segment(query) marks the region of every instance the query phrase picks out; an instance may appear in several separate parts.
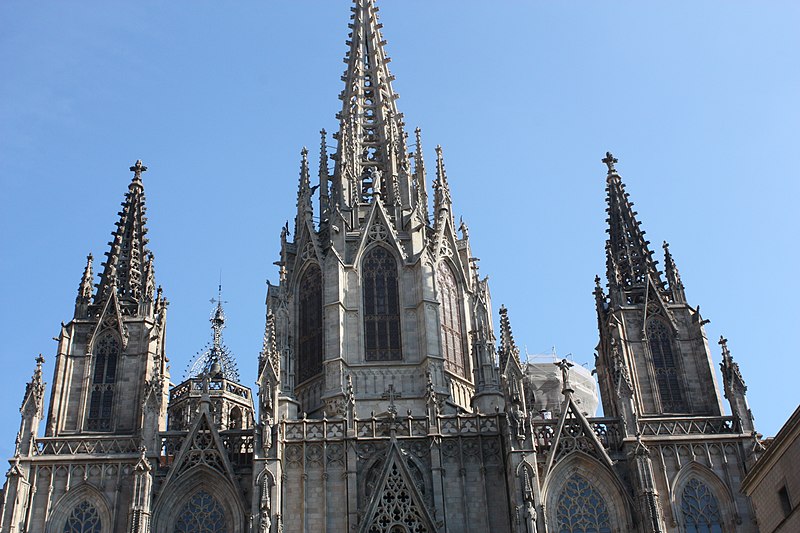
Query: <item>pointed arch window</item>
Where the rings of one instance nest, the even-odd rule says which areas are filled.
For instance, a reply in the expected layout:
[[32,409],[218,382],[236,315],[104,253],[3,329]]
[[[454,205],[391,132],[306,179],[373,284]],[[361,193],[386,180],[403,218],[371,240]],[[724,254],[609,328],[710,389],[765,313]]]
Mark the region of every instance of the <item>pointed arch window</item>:
[[397,262],[388,250],[380,246],[375,246],[365,257],[362,264],[362,271],[365,347],[365,358],[369,361],[385,361],[402,359]]
[[720,509],[717,500],[707,485],[696,478],[691,478],[684,487],[681,499],[681,509],[686,533],[723,533]]
[[683,396],[676,358],[673,353],[671,335],[666,325],[660,320],[652,320],[647,325],[646,332],[653,363],[654,370],[661,402],[661,408],[663,412],[671,413],[688,411]]
[[202,489],[193,495],[189,501],[184,505],[179,514],[174,529],[174,533],[227,533],[226,516],[222,506],[211,494]]
[[107,333],[100,337],[94,347],[94,357],[87,427],[90,431],[110,431],[112,427],[112,417],[117,367],[120,351],[119,341],[113,334]]
[[321,373],[322,369],[323,351],[322,288],[322,277],[320,267],[316,264],[312,264],[306,270],[301,279],[299,287],[299,317],[297,382],[300,383]]
[[89,502],[84,500],[73,509],[64,526],[63,533],[101,533],[102,529],[102,523],[97,508]]
[[463,327],[460,292],[459,287],[452,269],[446,262],[442,260],[437,267],[437,274],[440,302],[440,316],[442,339],[442,352],[446,369],[463,377],[467,377],[468,366],[465,359],[464,340],[462,335]]
[[559,496],[556,507],[556,519],[557,523],[556,532],[561,533],[611,533],[611,528],[609,512],[605,501],[593,485],[587,479],[575,473],[567,481]]

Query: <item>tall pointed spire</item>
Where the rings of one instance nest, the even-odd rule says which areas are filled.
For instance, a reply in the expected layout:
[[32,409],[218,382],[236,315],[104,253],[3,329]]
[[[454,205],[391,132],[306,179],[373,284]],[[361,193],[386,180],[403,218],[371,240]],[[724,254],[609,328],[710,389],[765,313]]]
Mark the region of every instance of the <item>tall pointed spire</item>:
[[340,95],[342,110],[337,116],[340,122],[340,130],[335,136],[339,142],[335,175],[343,189],[348,188],[350,194],[346,195],[351,204],[372,201],[374,186],[383,191],[383,198],[390,205],[408,206],[410,202],[407,196],[410,188],[396,182],[402,175],[407,173],[408,162],[402,116],[398,111],[395,101],[398,97],[392,87],[393,78],[388,67],[390,60],[384,49],[386,42],[383,38],[374,0],[354,0],[350,26],[351,31],[348,42],[349,48],[345,58],[347,68],[343,77],[346,86]]
[[441,146],[437,145],[436,150],[437,157],[436,178],[433,184],[434,194],[434,215],[437,220],[441,211],[444,210],[452,211],[451,206],[451,199],[448,181],[444,164]]
[[116,287],[116,292],[122,303],[141,303],[147,296],[148,290],[144,264],[150,254],[147,245],[146,211],[144,189],[141,176],[147,169],[140,159],[130,169],[134,174],[122,205],[122,209],[119,213],[120,219],[116,224],[117,228],[112,234],[113,240],[109,243],[110,249],[106,254],[106,259],[94,303],[99,304],[107,298],[112,287]]
[[421,135],[421,130],[418,126],[415,130],[414,176],[414,187],[416,208],[420,213],[423,221],[429,224],[429,213],[427,189],[426,178],[426,172]]
[[723,379],[723,388],[725,397],[728,399],[732,414],[735,418],[740,426],[743,432],[754,432],[754,418],[748,404],[746,397],[747,387],[745,383],[738,364],[734,361],[727,344],[727,339],[720,335],[719,344],[722,350],[722,361],[720,364],[720,368]]
[[665,277],[673,299],[677,303],[685,303],[685,295],[684,286],[681,280],[679,272],[674,260],[670,252],[668,242],[664,241],[663,245],[665,261]]
[[516,345],[514,340],[507,309],[503,304],[500,308],[500,340],[499,355],[500,371],[503,372],[509,357],[514,357],[519,363],[519,350]]
[[87,255],[87,262],[80,282],[76,299],[75,316],[76,318],[85,315],[88,306],[91,302],[94,288],[93,285],[94,276],[93,269],[93,256],[91,253]]
[[212,377],[220,376],[230,381],[239,382],[239,374],[235,360],[231,352],[224,344],[222,337],[222,332],[225,327],[226,318],[224,313],[222,295],[221,297],[221,282],[218,288],[218,297],[209,301],[216,306],[210,319],[212,331],[212,341],[190,364],[187,370],[186,378],[192,378],[207,374]]
[[328,184],[329,178],[328,163],[327,140],[327,133],[325,129],[321,129],[320,134],[321,139],[320,142],[319,169],[319,201],[320,223],[327,221],[329,214],[329,197]]
[[612,298],[616,298],[620,290],[645,290],[649,279],[659,288],[664,288],[651,253],[648,247],[649,243],[644,237],[645,233],[636,219],[636,213],[633,209],[633,203],[628,200],[628,194],[615,167],[617,159],[608,151],[602,162],[608,166],[607,187],[608,239],[606,243],[607,265],[607,275]]

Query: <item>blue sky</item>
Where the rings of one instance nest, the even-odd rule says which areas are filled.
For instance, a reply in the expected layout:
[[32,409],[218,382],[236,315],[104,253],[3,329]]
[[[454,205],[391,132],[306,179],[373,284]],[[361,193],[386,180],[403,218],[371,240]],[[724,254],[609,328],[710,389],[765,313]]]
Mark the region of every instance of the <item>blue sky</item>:
[[[702,306],[715,367],[721,359],[716,341],[724,333],[749,387],[748,396],[759,431],[772,436],[797,405],[799,298],[797,233],[800,120],[800,6],[795,2],[485,2],[457,0],[384,0],[380,5],[395,84],[409,128],[422,127],[427,159],[433,161],[435,144],[442,144],[457,213],[464,215],[483,274],[490,275],[494,306],[507,305],[518,343],[532,354],[555,351],[591,366],[598,335],[592,293],[594,275],[605,271],[604,152],[611,149],[657,255],[665,238],[679,266],[691,304]],[[238,2],[9,2],[0,3],[0,66],[0,180],[3,189],[0,223],[2,306],[0,455],[11,456],[18,420],[18,406],[38,352],[46,356],[46,380],[51,381],[58,323],[69,320],[87,252],[102,257],[130,176],[127,168],[139,157],[151,168],[144,176],[157,279],[170,300],[167,347],[175,383],[182,379],[185,366],[210,338],[209,318],[220,270],[229,321],[224,339],[237,357],[245,384],[252,384],[263,330],[265,279],[275,280],[280,226],[294,215],[300,149],[306,144],[315,154],[320,127],[335,132],[350,1]]]

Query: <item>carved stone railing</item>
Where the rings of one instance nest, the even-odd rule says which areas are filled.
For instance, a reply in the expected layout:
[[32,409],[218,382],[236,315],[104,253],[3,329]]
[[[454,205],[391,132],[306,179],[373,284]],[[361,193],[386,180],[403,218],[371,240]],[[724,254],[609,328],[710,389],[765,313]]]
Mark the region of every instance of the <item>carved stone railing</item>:
[[36,440],[36,455],[73,455],[82,454],[97,455],[120,454],[133,454],[138,453],[139,440],[134,438],[126,437],[100,436],[84,436],[80,437],[41,437]]
[[[615,450],[620,448],[622,444],[622,434],[619,420],[614,418],[599,418],[589,418],[588,421],[593,431],[605,449],[610,450]],[[546,451],[550,449],[553,443],[558,422],[558,419],[550,419],[546,420],[534,419],[532,423],[533,438],[539,451]],[[570,430],[579,422],[575,419],[568,419],[565,425],[565,430]]]
[[739,432],[735,419],[731,416],[719,417],[721,416],[711,417],[659,418],[640,418],[639,423],[642,435],[647,436],[673,436],[696,435],[735,434]]
[[[224,395],[226,392],[245,399],[249,399],[251,394],[250,389],[239,384],[222,378],[214,378],[209,380],[208,389],[208,393],[211,397]],[[170,392],[170,402],[189,396],[202,396],[204,384],[202,378],[191,378],[173,388]]]
[[[226,430],[218,433],[231,463],[235,467],[251,466],[255,448],[255,438],[253,430]],[[167,431],[160,434],[161,439],[160,458],[160,467],[167,470],[175,459],[188,435],[188,431]]]
[[[425,437],[432,433],[444,436],[495,435],[499,433],[499,415],[465,414],[463,415],[443,415],[438,418],[438,427],[430,425],[427,417],[404,416],[395,418],[383,417],[373,417],[355,420],[355,433],[358,438],[387,438],[393,435],[397,437]],[[288,442],[334,440],[342,440],[348,432],[345,419],[305,419],[301,420],[283,420],[283,439]]]

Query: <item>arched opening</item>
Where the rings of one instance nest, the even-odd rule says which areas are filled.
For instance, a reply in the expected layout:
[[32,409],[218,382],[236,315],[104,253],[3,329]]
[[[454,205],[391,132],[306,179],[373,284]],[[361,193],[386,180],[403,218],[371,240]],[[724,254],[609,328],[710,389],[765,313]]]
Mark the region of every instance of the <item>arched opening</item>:
[[99,512],[95,506],[87,500],[84,500],[74,507],[67,519],[62,532],[65,533],[102,533],[102,523]]
[[91,389],[87,421],[87,429],[93,431],[109,431],[113,429],[112,424],[113,406],[117,364],[120,351],[119,340],[112,333],[106,333],[97,340],[94,347]]
[[648,322],[646,330],[647,338],[653,361],[653,366],[660,398],[662,412],[669,413],[678,413],[687,411],[682,390],[677,361],[673,353],[671,336],[669,330],[663,321],[655,319]]
[[300,383],[321,373],[322,369],[323,351],[322,289],[322,277],[320,267],[316,264],[312,264],[306,270],[302,277],[299,285],[298,300],[299,304],[297,370],[297,382]]
[[243,429],[242,420],[242,410],[238,406],[234,406],[230,411],[229,418],[228,429]]
[[203,489],[199,489],[185,504],[178,513],[173,530],[174,533],[227,533],[227,519],[222,505],[213,496]]
[[604,499],[594,486],[584,477],[578,474],[573,474],[566,481],[557,499],[556,513],[557,529],[558,533],[611,533],[611,522],[607,504]]
[[684,532],[689,533],[723,533],[722,518],[718,501],[709,487],[696,477],[691,477],[684,487],[681,496],[681,503],[680,507],[684,525]]
[[442,346],[441,347],[446,369],[463,377],[467,377],[468,366],[465,357],[461,303],[459,287],[452,269],[446,262],[442,260],[437,267],[437,275],[440,303],[440,314]]
[[362,265],[362,282],[364,318],[365,358],[368,361],[402,360],[397,263],[392,254],[386,249],[377,245],[364,257]]

